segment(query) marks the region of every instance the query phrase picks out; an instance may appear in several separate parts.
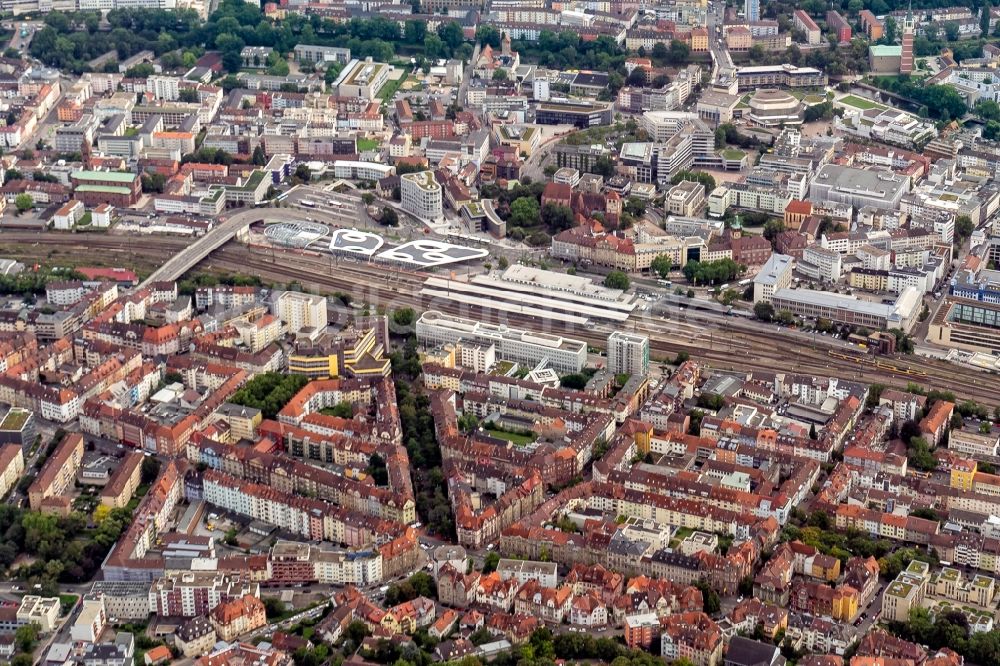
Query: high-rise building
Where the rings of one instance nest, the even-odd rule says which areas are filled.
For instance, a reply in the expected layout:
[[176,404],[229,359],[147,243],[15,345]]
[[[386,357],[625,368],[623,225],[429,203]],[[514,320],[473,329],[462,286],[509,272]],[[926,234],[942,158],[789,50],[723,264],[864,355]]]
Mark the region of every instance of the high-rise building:
[[616,331],[609,334],[607,355],[609,370],[615,374],[626,373],[630,375],[644,376],[648,374],[649,368],[649,336],[634,334],[620,331]]
[[272,301],[272,314],[281,319],[287,326],[288,332],[295,334],[307,328],[317,333],[326,328],[328,322],[327,313],[327,301],[325,297],[298,292],[286,291],[275,296]]
[[745,20],[748,22],[755,22],[760,20],[760,0],[745,0]]
[[900,67],[900,74],[908,74],[912,72],[914,67],[913,50],[913,43],[915,27],[915,23],[912,11],[910,11],[903,20],[902,41]]

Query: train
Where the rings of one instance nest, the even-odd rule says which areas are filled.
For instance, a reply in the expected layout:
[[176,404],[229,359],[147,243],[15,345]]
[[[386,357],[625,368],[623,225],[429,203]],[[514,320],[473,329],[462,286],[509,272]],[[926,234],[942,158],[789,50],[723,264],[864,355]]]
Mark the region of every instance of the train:
[[898,366],[888,360],[873,357],[866,351],[847,348],[842,350],[828,350],[828,354],[832,357],[853,362],[871,367],[873,369],[881,370],[912,377],[927,377],[928,375],[925,371],[917,369]]

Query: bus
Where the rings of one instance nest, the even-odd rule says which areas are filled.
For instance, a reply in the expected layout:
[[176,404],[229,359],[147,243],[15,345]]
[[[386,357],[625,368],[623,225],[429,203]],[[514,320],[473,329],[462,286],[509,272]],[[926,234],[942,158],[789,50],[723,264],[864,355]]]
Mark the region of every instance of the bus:
[[303,199],[300,203],[304,206],[310,208],[314,208],[316,207],[316,203],[314,201],[307,199]]
[[672,282],[670,280],[660,279],[658,281],[657,279],[657,284],[668,287],[672,286]]
[[739,286],[744,287],[750,285],[753,281],[754,280],[750,278],[739,281],[738,284]]

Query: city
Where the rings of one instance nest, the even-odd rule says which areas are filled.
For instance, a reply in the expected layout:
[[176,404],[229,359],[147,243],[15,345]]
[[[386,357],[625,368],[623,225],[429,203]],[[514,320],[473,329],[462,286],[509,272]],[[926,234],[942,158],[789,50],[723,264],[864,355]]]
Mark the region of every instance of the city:
[[984,2],[685,0],[461,0],[269,2],[230,0],[0,0],[0,662],[20,666],[369,666],[609,664],[623,666],[993,666],[1000,658],[1000,12]]

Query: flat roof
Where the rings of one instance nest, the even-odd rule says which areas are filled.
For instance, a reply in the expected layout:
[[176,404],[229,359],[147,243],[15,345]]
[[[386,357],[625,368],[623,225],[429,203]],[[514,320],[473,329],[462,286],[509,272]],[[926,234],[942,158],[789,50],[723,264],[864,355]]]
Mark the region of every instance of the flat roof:
[[610,307],[608,302],[594,302],[590,304],[561,299],[558,295],[517,290],[502,282],[486,283],[466,283],[431,277],[425,282],[425,286],[442,288],[455,292],[462,292],[489,299],[497,303],[514,301],[518,306],[536,306],[544,315],[553,310],[588,318],[610,319],[616,321],[626,321],[630,312],[624,312]]
[[753,281],[757,284],[768,285],[772,285],[776,284],[778,276],[789,269],[794,258],[788,255],[778,254],[776,253],[771,255],[766,263],[755,277]]

